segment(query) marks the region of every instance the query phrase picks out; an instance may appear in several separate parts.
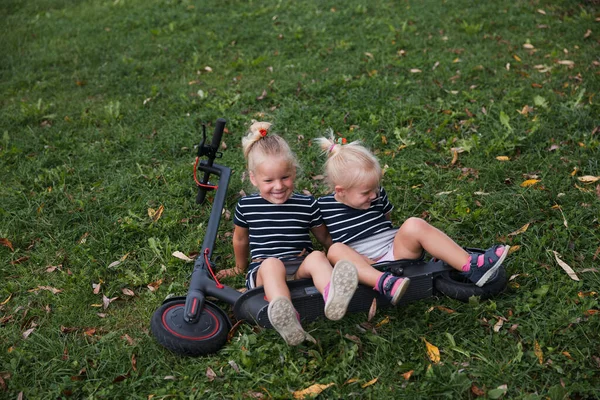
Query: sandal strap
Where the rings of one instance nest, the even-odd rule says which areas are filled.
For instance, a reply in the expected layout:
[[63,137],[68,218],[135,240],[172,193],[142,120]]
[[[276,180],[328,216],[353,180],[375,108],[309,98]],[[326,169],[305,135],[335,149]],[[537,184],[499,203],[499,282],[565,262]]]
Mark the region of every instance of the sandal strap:
[[[389,283],[388,285],[384,285],[387,279],[391,274],[390,272],[384,272],[382,276],[380,278],[378,282],[378,289],[379,293],[384,294],[385,292],[386,287],[384,286],[389,286]],[[387,288],[388,290],[391,288]]]

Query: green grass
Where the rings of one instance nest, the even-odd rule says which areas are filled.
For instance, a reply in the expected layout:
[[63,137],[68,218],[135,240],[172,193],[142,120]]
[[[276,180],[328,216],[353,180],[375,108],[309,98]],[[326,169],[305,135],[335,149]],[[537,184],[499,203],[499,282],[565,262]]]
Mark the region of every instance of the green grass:
[[[474,398],[483,393],[486,398],[579,399],[600,397],[600,365],[598,293],[600,187],[576,180],[583,175],[600,176],[598,9],[593,1],[478,2],[462,1],[390,2],[164,1],[40,1],[6,0],[1,3],[3,52],[0,71],[0,234],[15,247],[0,246],[0,397],[49,398],[253,398],[285,398],[314,384],[336,384],[323,391],[322,398]],[[394,222],[420,215],[464,245],[484,247],[496,242],[522,246],[507,260],[508,275],[517,275],[506,293],[492,301],[464,304],[448,298],[434,298],[397,309],[379,310],[374,322],[390,319],[373,333],[357,328],[368,316],[354,313],[340,322],[320,321],[306,326],[320,342],[289,349],[275,333],[243,326],[220,354],[198,359],[179,358],[160,347],[149,333],[150,316],[168,294],[185,295],[191,267],[170,255],[177,250],[188,254],[199,250],[209,213],[208,207],[197,207],[191,173],[200,122],[212,123],[218,116],[228,119],[222,163],[234,169],[226,208],[233,210],[240,190],[251,191],[248,181],[240,181],[244,167],[239,141],[252,118],[272,121],[298,154],[303,169],[296,186],[318,195],[327,191],[318,179],[323,159],[309,141],[329,128],[350,140],[360,139],[373,149],[388,168],[383,182],[395,206]],[[231,220],[222,220],[215,256],[220,267],[232,267]],[[555,261],[552,249],[579,274],[580,282],[572,281]],[[424,339],[440,348],[441,363],[433,365],[427,356]],[[147,209],[165,206],[162,218],[152,223]],[[519,185],[534,174],[540,182],[528,188]],[[103,311],[102,296],[119,298]],[[453,165],[451,148],[465,148]],[[529,222],[527,232],[507,236]],[[156,293],[146,286],[163,279]],[[501,317],[506,320],[498,333],[493,328]],[[34,289],[42,286],[60,289],[60,293]],[[135,291],[135,298],[122,294],[123,287]],[[456,311],[452,315],[433,307],[439,305]],[[100,292],[94,295],[92,285],[101,282]],[[242,286],[241,277],[226,283]],[[208,367],[218,376],[209,380]],[[127,255],[120,265],[107,267]],[[413,371],[408,381],[401,375]]]

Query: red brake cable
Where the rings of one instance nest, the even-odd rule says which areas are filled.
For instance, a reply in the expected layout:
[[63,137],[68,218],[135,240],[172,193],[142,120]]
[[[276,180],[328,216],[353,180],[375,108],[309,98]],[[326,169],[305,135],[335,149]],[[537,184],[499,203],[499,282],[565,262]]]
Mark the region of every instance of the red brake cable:
[[212,277],[216,283],[216,287],[221,290],[224,286],[224,285],[220,283],[213,271],[211,267],[210,262],[208,258],[209,250],[207,247],[204,251],[204,254],[205,262],[208,268],[208,270]]
[[193,173],[194,180],[197,186],[208,189],[216,189],[219,187],[216,185],[210,185],[204,184],[198,181],[197,176],[197,166],[199,162],[200,158],[201,157],[196,157]]

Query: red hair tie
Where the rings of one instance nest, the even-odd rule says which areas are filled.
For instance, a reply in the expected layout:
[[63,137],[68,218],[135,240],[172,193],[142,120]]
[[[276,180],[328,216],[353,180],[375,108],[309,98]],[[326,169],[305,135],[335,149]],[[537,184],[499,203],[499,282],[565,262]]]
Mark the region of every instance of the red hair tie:
[[264,138],[267,134],[267,130],[265,129],[260,129],[259,132],[261,136],[262,137]]

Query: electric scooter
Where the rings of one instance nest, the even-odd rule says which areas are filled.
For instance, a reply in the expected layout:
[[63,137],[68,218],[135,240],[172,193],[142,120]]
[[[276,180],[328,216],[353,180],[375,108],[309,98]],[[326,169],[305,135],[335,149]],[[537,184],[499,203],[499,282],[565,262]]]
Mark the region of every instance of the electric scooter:
[[[203,138],[199,146],[194,171],[194,176],[198,189],[196,204],[204,204],[207,192],[215,191],[212,207],[200,254],[195,261],[187,295],[167,298],[151,317],[151,331],[159,343],[174,353],[189,356],[201,356],[218,352],[227,342],[229,332],[233,326],[228,314],[216,304],[206,298],[211,297],[230,305],[234,320],[247,322],[266,328],[272,328],[267,313],[268,304],[262,286],[242,293],[218,281],[211,260],[232,169],[213,162],[221,156],[219,149],[226,122],[222,117],[216,121],[211,143],[206,145],[206,130],[203,125]],[[483,287],[478,287],[442,261],[433,259],[429,261],[421,260],[403,260],[374,264],[377,269],[410,278],[411,284],[397,306],[441,294],[466,302],[472,295],[485,300],[504,291],[508,281],[504,267],[500,268],[494,277]],[[304,323],[324,317],[324,300],[310,279],[288,281],[293,304]],[[372,289],[363,285],[359,285],[348,307],[348,312],[367,312],[375,299],[378,308],[389,306],[389,302]],[[296,270],[302,259],[286,262],[286,269]],[[209,182],[211,175],[218,177],[218,186]],[[197,179],[198,170],[203,174],[202,181]],[[478,249],[467,248],[471,252],[484,252]]]

